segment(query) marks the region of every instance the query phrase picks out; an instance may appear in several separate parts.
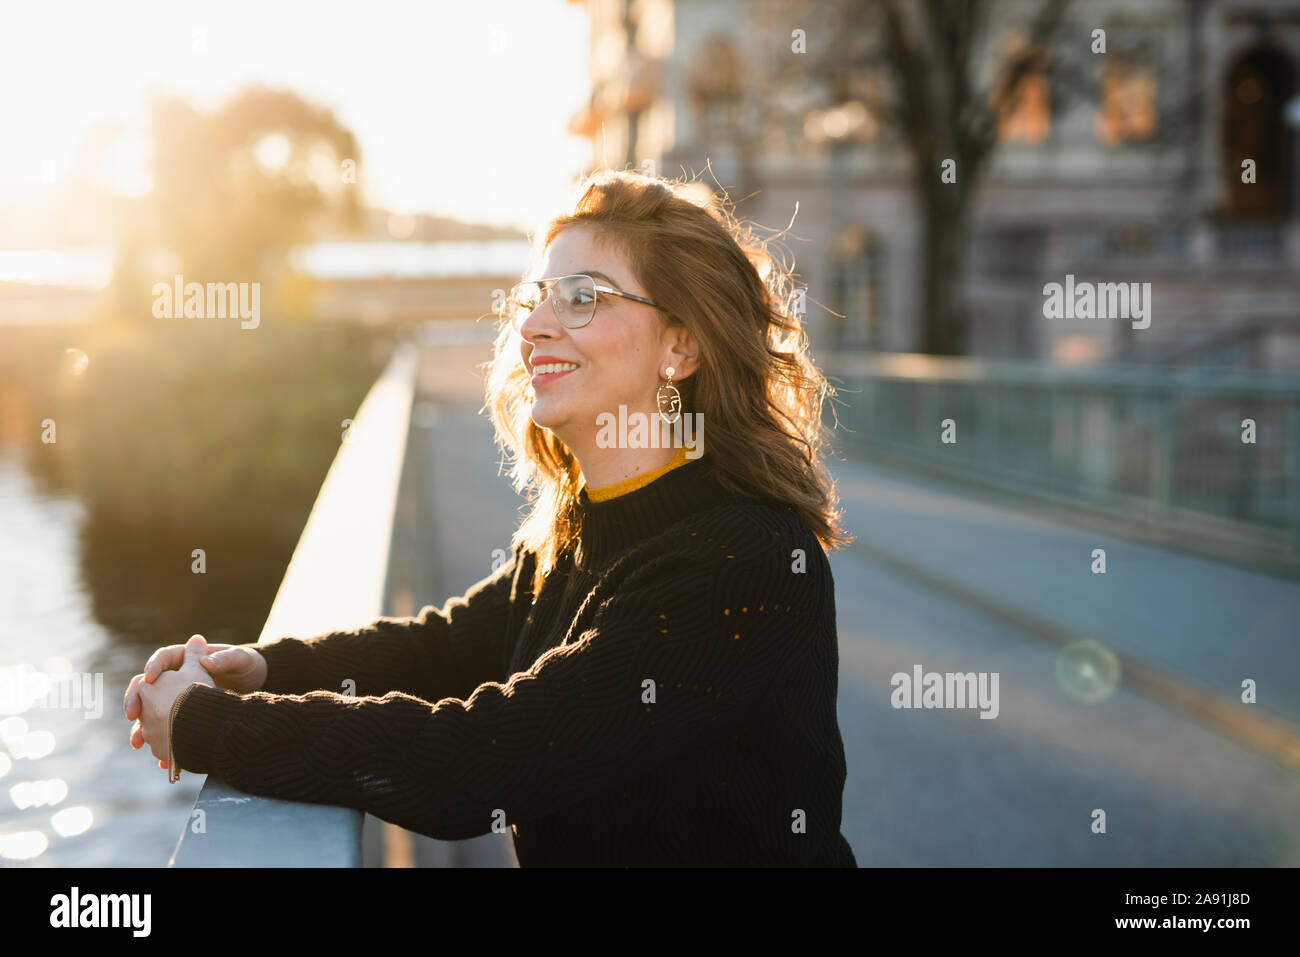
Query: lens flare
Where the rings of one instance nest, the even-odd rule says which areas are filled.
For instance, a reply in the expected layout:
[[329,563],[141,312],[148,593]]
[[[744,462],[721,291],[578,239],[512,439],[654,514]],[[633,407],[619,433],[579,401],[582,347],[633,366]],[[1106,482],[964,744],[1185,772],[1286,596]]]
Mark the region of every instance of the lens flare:
[[87,369],[89,360],[87,355],[84,351],[74,348],[66,348],[64,358],[64,367],[67,372],[72,375],[81,375]]
[[0,858],[15,860],[30,860],[45,852],[48,846],[48,840],[40,831],[24,831],[10,834],[0,834]]
[[54,805],[60,803],[66,798],[68,791],[67,783],[60,779],[19,782],[10,788],[10,797],[14,805],[19,809],[25,809],[33,807]]
[[51,818],[51,827],[60,837],[71,837],[85,832],[93,825],[93,813],[89,808],[82,806],[74,806],[56,812]]
[[1101,643],[1093,639],[1083,639],[1074,642],[1061,649],[1056,656],[1055,668],[1058,684],[1069,697],[1088,703],[1095,703],[1106,699],[1114,693],[1120,680],[1120,663],[1118,657]]

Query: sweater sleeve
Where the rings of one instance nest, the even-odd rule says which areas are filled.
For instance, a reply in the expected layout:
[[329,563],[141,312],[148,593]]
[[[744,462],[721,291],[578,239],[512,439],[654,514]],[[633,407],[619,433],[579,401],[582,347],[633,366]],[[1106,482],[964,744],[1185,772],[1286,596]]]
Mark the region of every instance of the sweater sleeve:
[[464,595],[449,598],[441,609],[428,604],[414,617],[382,617],[366,626],[305,639],[286,637],[253,646],[267,660],[268,672],[262,693],[297,694],[318,690],[345,691],[344,681],[355,682],[351,692],[357,696],[380,695],[396,690],[434,702],[445,697],[467,697],[481,682],[505,678],[509,637],[507,633],[514,571],[519,560],[518,548],[504,566],[472,586]]
[[440,839],[456,840],[487,833],[503,813],[507,823],[538,818],[648,773],[678,754],[739,735],[748,725],[755,708],[824,612],[826,579],[791,571],[789,538],[777,539],[769,529],[727,529],[727,545],[660,555],[630,573],[619,593],[600,604],[590,626],[570,643],[553,648],[504,684],[487,681],[468,698],[427,702],[401,693],[359,699],[318,692],[300,696],[240,695],[205,687],[196,687],[176,714],[174,749],[180,767],[214,775],[251,794],[356,808],[408,829]]

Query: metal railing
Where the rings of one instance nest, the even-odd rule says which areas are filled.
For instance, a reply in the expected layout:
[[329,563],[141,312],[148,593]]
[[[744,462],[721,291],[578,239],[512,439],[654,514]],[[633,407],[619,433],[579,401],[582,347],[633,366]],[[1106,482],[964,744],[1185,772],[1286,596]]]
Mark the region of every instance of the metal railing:
[[1106,512],[1176,534],[1197,549],[1300,571],[1300,377],[1268,377],[1201,369],[1175,370],[1149,366],[1063,367],[1029,361],[939,357],[914,354],[839,354],[831,355],[821,366],[842,394],[835,407],[844,446],[995,486]]
[[[394,513],[407,442],[416,377],[418,349],[406,343],[399,347],[365,398],[324,481],[258,641],[262,644],[288,635],[305,637],[366,625],[385,613],[386,584]],[[211,775],[206,780],[168,866],[220,867],[225,866],[362,866],[364,813],[353,809],[284,801],[243,794]]]

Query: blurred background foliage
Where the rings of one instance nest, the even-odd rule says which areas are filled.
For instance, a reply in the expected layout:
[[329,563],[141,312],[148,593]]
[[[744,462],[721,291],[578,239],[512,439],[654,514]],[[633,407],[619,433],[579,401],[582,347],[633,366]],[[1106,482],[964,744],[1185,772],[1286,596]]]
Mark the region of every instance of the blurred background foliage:
[[[306,279],[285,276],[285,255],[324,221],[355,227],[360,211],[344,170],[360,160],[356,139],[328,112],[292,94],[253,86],[208,114],[177,100],[155,97],[150,106],[152,189],[122,214],[118,264],[98,321],[74,325],[0,329],[0,390],[4,437],[24,449],[29,473],[49,491],[74,492],[87,509],[80,531],[82,570],[98,621],[136,643],[155,644],[201,632],[215,640],[255,641],[343,432],[342,421],[353,416],[390,352],[396,333],[359,323],[308,321],[311,293]],[[177,273],[187,281],[261,283],[261,319],[255,328],[242,329],[238,319],[158,319],[153,314],[153,285]],[[55,422],[55,443],[44,443],[32,423]],[[193,550],[205,550],[205,574],[193,573]]]
[[361,154],[355,136],[328,111],[288,92],[251,86],[209,114],[181,101],[154,95],[150,107],[152,189],[126,217],[109,298],[119,319],[152,322],[152,284],[181,272],[188,281],[261,282],[263,308],[270,306],[286,317],[303,318],[309,305],[301,277],[286,278],[286,255],[292,247],[311,238],[323,221],[354,233],[361,228],[362,212],[355,187]]
[[[156,642],[194,633],[237,635],[242,642],[255,640],[324,477],[340,445],[344,420],[353,416],[392,349],[392,334],[349,324],[313,325],[265,321],[254,332],[219,320],[175,320],[143,327],[31,328],[2,331],[0,356],[5,438],[24,448],[28,470],[48,492],[75,490],[88,511],[82,527],[83,576],[92,591],[97,619],[135,641]],[[54,419],[56,442],[46,444],[32,424]],[[206,574],[193,574],[190,555],[196,547],[206,550]],[[84,370],[77,373],[76,351],[85,353]]]

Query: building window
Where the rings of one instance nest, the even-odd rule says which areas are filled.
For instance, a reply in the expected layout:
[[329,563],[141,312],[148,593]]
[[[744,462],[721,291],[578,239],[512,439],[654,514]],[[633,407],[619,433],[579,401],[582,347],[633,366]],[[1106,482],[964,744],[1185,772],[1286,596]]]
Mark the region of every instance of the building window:
[[1025,63],[1028,69],[1014,82],[1008,81],[994,91],[991,107],[998,119],[998,138],[1004,142],[1041,143],[1047,139],[1051,131],[1051,90],[1046,65],[1046,50],[1028,47],[1023,37],[1013,36],[1007,43],[1007,59],[1006,70],[1013,71],[1016,63]]
[[1102,76],[1099,105],[1096,115],[1096,133],[1101,141],[1111,145],[1152,140],[1156,134],[1157,120],[1157,81],[1153,70],[1149,67],[1120,63],[1107,67]]
[[689,98],[695,114],[698,139],[704,143],[730,137],[738,124],[742,93],[742,70],[740,58],[733,44],[724,37],[714,37],[705,42],[696,56],[688,78]]
[[833,332],[831,339],[833,348],[850,349],[879,349],[883,314],[882,281],[885,261],[883,247],[875,235],[859,228],[850,228],[842,234],[836,249],[836,258],[830,275],[836,311],[844,317],[830,315]]

